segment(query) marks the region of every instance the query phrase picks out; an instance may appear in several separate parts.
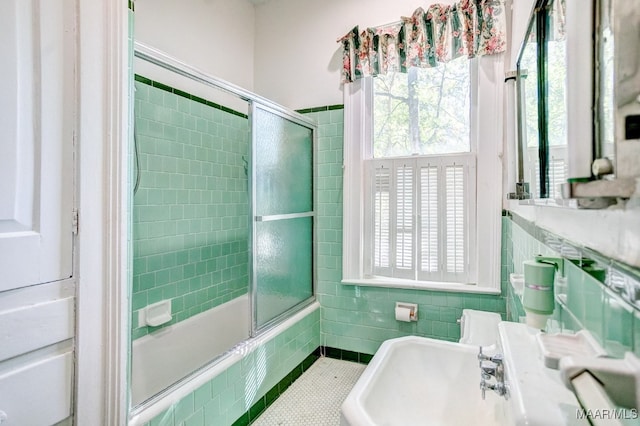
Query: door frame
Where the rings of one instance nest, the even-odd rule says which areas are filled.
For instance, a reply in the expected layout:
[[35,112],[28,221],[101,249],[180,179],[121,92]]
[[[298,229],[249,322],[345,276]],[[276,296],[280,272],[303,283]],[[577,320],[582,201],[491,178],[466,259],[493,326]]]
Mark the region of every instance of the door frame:
[[79,217],[79,227],[76,252],[75,273],[78,278],[76,309],[76,343],[74,424],[126,425],[129,405],[127,379],[128,375],[129,317],[128,183],[128,116],[129,112],[128,91],[129,78],[128,39],[128,2],[124,0],[76,0],[78,9],[77,33],[77,90],[78,132],[75,139],[76,151],[77,182],[75,187]]

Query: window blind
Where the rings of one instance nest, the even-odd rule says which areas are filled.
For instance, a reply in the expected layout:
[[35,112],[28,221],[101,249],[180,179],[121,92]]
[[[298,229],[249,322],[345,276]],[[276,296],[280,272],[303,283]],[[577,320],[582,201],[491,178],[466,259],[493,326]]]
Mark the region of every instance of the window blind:
[[373,164],[371,178],[373,183],[372,210],[372,225],[364,225],[374,235],[366,241],[371,241],[373,254],[372,271],[374,275],[431,281],[453,281],[462,282],[468,279],[469,273],[469,196],[475,196],[475,181],[469,172],[469,166],[474,157],[470,155],[414,159],[370,160]]

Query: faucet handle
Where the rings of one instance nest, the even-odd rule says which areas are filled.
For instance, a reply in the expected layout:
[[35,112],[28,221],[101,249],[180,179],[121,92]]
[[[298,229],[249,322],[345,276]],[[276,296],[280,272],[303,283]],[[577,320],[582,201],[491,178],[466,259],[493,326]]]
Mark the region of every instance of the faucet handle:
[[488,379],[492,376],[496,376],[496,374],[498,370],[498,364],[494,362],[489,360],[484,360],[486,361],[480,361],[480,364],[481,374],[483,377],[488,376],[487,379]]
[[479,364],[480,368],[482,366],[482,362],[486,360],[491,360],[491,357],[483,354],[483,349],[481,345],[479,347],[479,352],[477,356],[478,362],[479,360]]
[[493,362],[497,364],[502,364],[504,360],[504,356],[502,354],[498,353],[490,357],[490,360]]

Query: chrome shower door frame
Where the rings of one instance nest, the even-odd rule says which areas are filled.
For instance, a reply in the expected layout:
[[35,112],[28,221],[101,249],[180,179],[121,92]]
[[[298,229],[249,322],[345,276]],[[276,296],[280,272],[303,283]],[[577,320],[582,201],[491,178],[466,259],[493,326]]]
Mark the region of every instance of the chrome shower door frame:
[[[311,304],[316,301],[317,273],[317,217],[316,213],[317,207],[317,144],[317,125],[315,121],[296,112],[286,110],[280,107],[274,108],[272,103],[256,99],[249,102],[249,120],[251,128],[251,145],[249,167],[249,173],[251,177],[249,181],[251,230],[249,240],[250,251],[249,255],[250,271],[250,283],[249,298],[251,313],[251,325],[250,336],[255,337],[267,331]],[[257,215],[256,209],[257,205],[256,201],[257,197],[256,188],[257,171],[255,166],[257,139],[256,131],[257,119],[256,108],[274,114],[312,131],[312,170],[313,174],[312,183],[312,211],[299,213],[263,216]],[[300,218],[312,216],[312,295],[262,325],[258,325],[258,290],[257,267],[256,245],[257,223],[276,220]]]

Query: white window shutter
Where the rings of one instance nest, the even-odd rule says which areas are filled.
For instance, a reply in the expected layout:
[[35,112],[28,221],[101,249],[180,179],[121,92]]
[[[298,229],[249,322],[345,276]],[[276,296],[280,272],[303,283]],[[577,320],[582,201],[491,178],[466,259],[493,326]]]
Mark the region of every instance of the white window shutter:
[[375,165],[372,170],[373,186],[373,208],[374,212],[373,219],[374,223],[373,230],[373,266],[375,274],[384,275],[389,275],[391,272],[391,221],[390,216],[391,212],[390,208],[391,194],[391,172],[390,163],[384,162]]
[[444,204],[445,221],[444,225],[445,242],[444,246],[445,256],[445,265],[444,269],[445,275],[448,279],[460,278],[464,277],[466,280],[467,260],[467,212],[465,192],[465,181],[466,169],[465,165],[453,163],[444,166]]
[[440,222],[438,195],[439,191],[439,166],[432,161],[419,167],[420,178],[419,185],[419,245],[419,263],[418,278],[422,280],[440,280],[440,263],[439,248],[440,241],[439,220]]
[[473,241],[471,233],[475,232],[475,223],[472,219],[470,209],[474,209],[475,179],[472,165],[475,158],[471,155],[437,156],[412,159],[374,160],[369,163],[369,171],[372,193],[369,202],[371,216],[365,226],[371,236],[365,240],[366,250],[372,254],[373,261],[369,269],[374,275],[424,281],[469,282],[471,274],[471,256],[469,247]]
[[395,168],[395,196],[396,194],[395,204],[396,208],[394,232],[396,237],[392,241],[393,252],[395,253],[394,276],[398,277],[415,279],[414,264],[415,242],[414,216],[415,200],[414,190],[415,162],[410,161],[397,164]]

